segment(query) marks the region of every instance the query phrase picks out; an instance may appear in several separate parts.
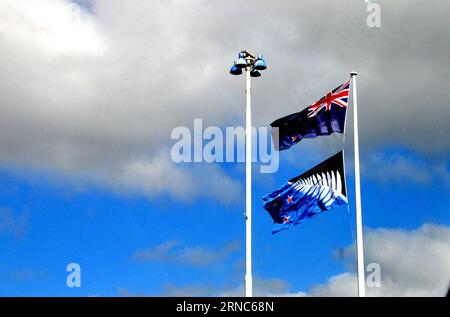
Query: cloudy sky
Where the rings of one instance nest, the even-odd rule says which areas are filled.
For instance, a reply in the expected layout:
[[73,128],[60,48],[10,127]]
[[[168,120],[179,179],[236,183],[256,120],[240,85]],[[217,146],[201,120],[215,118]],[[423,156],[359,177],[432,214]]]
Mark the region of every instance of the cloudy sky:
[[[275,119],[301,109],[348,79],[350,70],[357,70],[366,263],[378,263],[381,268],[381,286],[368,289],[369,295],[411,295],[416,296],[443,295],[450,283],[450,140],[450,89],[449,3],[444,1],[378,0],[381,10],[381,28],[367,27],[367,2],[362,0],[294,1],[213,1],[37,0],[0,0],[0,226],[0,295],[122,296],[127,295],[242,295],[244,264],[244,166],[240,163],[173,163],[170,154],[172,129],[179,126],[193,127],[193,119],[201,118],[205,126],[242,126],[244,117],[243,78],[230,77],[227,70],[240,49],[263,53],[269,65],[263,76],[253,81],[253,121],[256,126],[266,126]],[[343,139],[336,136],[305,141],[280,156],[280,170],[274,174],[254,174],[254,258],[255,294],[266,295],[352,296],[356,295],[354,245],[352,122],[350,115],[345,144],[351,209],[341,207],[286,232],[271,236],[271,219],[262,208],[260,197],[338,150]],[[67,263],[78,262],[82,269],[82,288],[72,289],[65,286]]]

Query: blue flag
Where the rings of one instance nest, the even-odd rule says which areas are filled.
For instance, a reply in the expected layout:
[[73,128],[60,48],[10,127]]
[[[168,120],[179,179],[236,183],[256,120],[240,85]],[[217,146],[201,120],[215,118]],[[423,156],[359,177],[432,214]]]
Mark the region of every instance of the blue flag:
[[343,156],[343,152],[341,151],[301,175],[290,180],[280,189],[264,196],[263,199],[265,202],[264,207],[270,214],[274,222],[272,234],[289,228],[296,225],[305,220],[314,217],[324,211],[330,210],[336,206],[348,204],[346,192]]
[[[278,150],[288,149],[293,145],[299,142],[304,138],[315,138],[324,135],[329,135],[335,132],[340,133],[344,133],[346,114],[349,92],[350,80],[348,82],[336,88],[318,101],[300,112],[292,114],[276,120],[270,124],[274,128],[278,128],[279,135],[279,139],[273,142]],[[275,139],[275,134],[272,135]]]

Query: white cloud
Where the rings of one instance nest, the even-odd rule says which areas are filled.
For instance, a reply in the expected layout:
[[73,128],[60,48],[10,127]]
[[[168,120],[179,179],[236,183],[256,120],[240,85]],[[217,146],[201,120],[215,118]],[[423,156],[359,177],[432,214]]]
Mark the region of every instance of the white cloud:
[[0,10],[2,17],[0,21],[0,29],[9,31],[3,34],[5,39],[17,45],[21,45],[23,41],[28,41],[28,47],[33,46],[41,52],[46,54],[49,57],[55,57],[62,54],[69,56],[89,55],[94,56],[103,54],[105,50],[101,37],[97,30],[96,20],[93,16],[79,9],[77,5],[68,1],[48,0],[40,1],[12,0],[4,0],[0,5]]
[[199,246],[184,246],[178,241],[167,241],[159,245],[146,249],[137,251],[133,254],[132,259],[140,263],[151,262],[164,262],[182,265],[188,265],[196,267],[207,267],[213,264],[222,263],[239,250],[239,242],[234,242],[229,244],[220,249],[210,249]]
[[[301,296],[301,292],[294,294],[289,292],[289,283],[284,280],[276,278],[267,278],[253,277],[253,296],[271,296]],[[243,283],[238,287],[234,288],[230,287],[219,290],[215,290],[210,296],[236,297],[240,297],[244,296],[245,292]]]
[[328,279],[327,283],[322,285],[317,285],[311,288],[307,295],[309,296],[330,297],[352,297],[357,296],[357,280],[355,275],[351,273],[346,272],[332,277]]
[[[366,287],[367,296],[445,296],[450,285],[450,227],[432,224],[425,224],[418,228],[413,230],[379,228],[366,230],[365,239],[365,258],[366,264],[377,263],[381,266],[381,283],[380,288],[372,287]],[[345,272],[331,277],[324,283],[315,285],[307,291],[294,291],[288,281],[275,278],[254,278],[254,295],[274,297],[278,296],[289,297],[317,296],[322,297],[348,297],[357,296],[357,281],[356,274],[352,272]],[[221,287],[199,283],[184,285],[165,283],[161,296],[244,296],[244,284],[235,287],[228,285]],[[187,249],[179,248],[177,252],[173,252],[175,247],[180,247],[179,242],[169,241],[152,249],[134,255],[144,261],[166,261],[193,265],[189,261]],[[353,246],[349,246],[344,253],[344,260],[354,262]],[[223,257],[216,255],[226,253],[225,248],[221,251],[213,252],[201,250],[201,254],[209,254],[208,258],[214,259]],[[134,295],[127,290],[120,290],[119,296],[145,296],[138,294]]]
[[432,183],[434,176],[438,176],[430,165],[423,160],[404,155],[400,153],[397,152],[384,155],[380,153],[370,155],[364,163],[363,170],[363,174],[368,177],[376,180],[382,183],[404,183],[404,182],[421,184],[426,185]]
[[24,212],[18,214],[14,213],[11,209],[2,207],[0,207],[0,234],[12,234],[14,237],[19,239],[24,237],[26,233],[28,222],[28,213]]
[[[376,182],[381,185],[387,185],[392,186],[405,185],[440,186],[444,191],[450,188],[450,177],[449,162],[445,156],[423,156],[416,152],[407,151],[403,152],[395,149],[385,149],[382,151],[372,151],[361,157],[360,161],[361,165],[361,175],[364,179]],[[334,148],[330,146],[323,146],[322,148],[327,154],[318,156],[317,152],[310,156],[315,159],[308,158],[304,160],[309,162],[305,165],[304,162],[297,163],[292,155],[292,164],[300,165],[304,168],[311,166],[316,162],[323,160],[340,149]],[[345,150],[346,158],[346,167],[347,177],[353,176],[354,170],[354,165],[353,150],[352,146],[346,145]]]
[[[379,228],[365,230],[365,264],[378,263],[381,267],[381,283],[380,288],[372,287],[366,287],[367,296],[445,296],[450,283],[450,227],[432,224],[425,224],[414,230]],[[305,291],[294,291],[289,282],[282,279],[254,278],[254,296],[333,296],[346,297],[357,296],[357,279],[353,270],[332,276],[324,284],[318,284]],[[243,283],[236,287],[227,286],[220,288],[199,284],[179,286],[172,284],[166,284],[164,295],[171,296],[243,296],[244,292]],[[344,253],[344,260],[354,264],[353,246],[349,246]]]
[[48,272],[46,270],[33,268],[35,269],[25,268],[21,268],[23,269],[15,269],[9,272],[8,274],[8,278],[12,280],[15,283],[20,283],[37,280],[44,280],[48,276]]
[[[367,296],[444,296],[450,286],[450,227],[430,224],[425,224],[414,230],[392,229],[379,228],[366,230],[365,239],[365,259],[366,265],[370,263],[378,263],[381,267],[381,283],[380,288],[366,288]],[[324,284],[315,286],[307,293],[311,296],[357,296],[356,277],[354,273],[347,272],[332,277]],[[347,260],[355,260],[350,255],[355,248],[351,247],[347,249]]]
[[[221,288],[214,287],[210,285],[200,284],[177,285],[172,283],[168,283],[163,286],[162,296],[190,296],[194,297],[203,296],[234,297],[240,297],[244,296],[244,286],[242,285],[235,287],[228,286]],[[301,296],[303,293],[288,293],[289,284],[284,280],[273,278],[259,278],[257,277],[253,279],[254,291],[253,296]],[[128,291],[119,293],[120,296],[135,296]]]
[[118,193],[122,194],[126,193],[137,194],[151,198],[153,198],[163,193],[169,193],[174,197],[186,202],[188,202],[200,197],[213,198],[222,203],[231,203],[240,201],[242,189],[241,183],[231,178],[221,169],[217,166],[213,165],[202,166],[202,168],[196,167],[189,169],[180,167],[166,159],[163,153],[149,160],[137,160],[125,163],[120,170],[115,172],[111,171],[98,175],[97,184],[101,184],[104,187],[110,187]]

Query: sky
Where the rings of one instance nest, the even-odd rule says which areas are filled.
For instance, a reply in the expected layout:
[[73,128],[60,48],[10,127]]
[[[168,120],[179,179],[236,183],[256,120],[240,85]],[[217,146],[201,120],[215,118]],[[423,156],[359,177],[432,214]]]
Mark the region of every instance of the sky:
[[[233,127],[244,125],[244,79],[227,73],[241,48],[264,54],[269,68],[252,81],[252,119],[255,126],[264,127],[277,118],[301,110],[349,78],[350,70],[357,70],[359,129],[363,220],[366,264],[375,263],[381,267],[381,286],[366,289],[369,296],[444,296],[450,284],[450,163],[449,156],[450,80],[448,35],[450,4],[443,1],[400,0],[396,1],[331,0],[311,1],[207,1],[43,0],[1,0],[0,9],[0,296],[243,296],[245,250],[245,167],[243,163],[173,163],[171,156],[171,131],[178,126],[193,128],[194,119],[201,118],[204,126]],[[354,248],[355,228],[353,154],[353,127],[351,98],[345,140],[338,135],[303,141],[280,155],[280,170],[271,174],[259,174],[259,163],[253,163],[253,264],[256,296],[353,296],[357,295]],[[262,207],[262,196],[345,147],[349,207],[338,207],[294,228],[271,235],[272,220]],[[68,263],[78,263],[81,268],[81,287],[69,288],[66,283]],[[379,4],[381,27],[368,27],[368,3]]]

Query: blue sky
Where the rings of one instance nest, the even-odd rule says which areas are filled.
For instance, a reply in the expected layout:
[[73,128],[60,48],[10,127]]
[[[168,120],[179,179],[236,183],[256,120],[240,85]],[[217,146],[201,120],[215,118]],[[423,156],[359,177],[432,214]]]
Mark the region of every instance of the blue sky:
[[[10,208],[16,219],[21,215],[27,215],[23,236],[15,236],[13,232],[3,232],[1,242],[3,264],[0,273],[2,280],[1,295],[64,296],[96,295],[115,296],[126,290],[133,294],[157,295],[164,294],[166,286],[172,284],[180,287],[190,285],[206,285],[213,289],[237,288],[242,281],[244,245],[243,201],[226,206],[211,199],[197,200],[190,203],[181,203],[163,196],[153,201],[134,197],[124,198],[94,189],[79,193],[69,192],[46,183],[31,183],[8,172],[1,172],[2,208]],[[290,289],[307,291],[310,287],[346,270],[344,263],[333,256],[339,248],[344,248],[352,244],[355,227],[352,207],[350,215],[346,207],[340,207],[287,231],[272,236],[270,218],[261,207],[261,195],[275,188],[264,184],[264,178],[272,177],[279,183],[299,172],[289,164],[283,165],[280,172],[271,176],[258,175],[254,190],[254,275],[259,278],[286,280]],[[448,196],[448,188],[438,179],[433,178],[430,184],[402,183],[384,183],[362,176],[364,227],[374,227],[414,229],[424,223],[437,223],[449,225],[448,202],[431,198]],[[134,252],[174,240],[179,241],[181,245],[194,246],[212,250],[220,249],[235,240],[240,248],[222,260],[198,267],[177,262],[153,261],[141,263],[132,259]],[[82,268],[82,288],[68,289],[65,284],[65,266],[71,262],[79,263]],[[353,195],[352,172],[347,175],[350,199]],[[292,150],[301,153],[302,143]],[[416,157],[408,153],[405,158]]]
[[[278,118],[301,109],[346,80],[351,69],[359,70],[358,81],[363,216],[366,239],[366,261],[380,263],[383,273],[381,290],[370,290],[375,295],[440,295],[450,279],[450,240],[449,193],[450,189],[449,132],[448,47],[443,44],[446,3],[381,2],[382,28],[368,28],[365,1],[354,1],[343,6],[332,1],[299,2],[276,5],[269,1],[188,3],[165,1],[129,4],[119,1],[80,1],[79,15],[74,16],[73,2],[66,0],[32,2],[7,0],[0,8],[0,93],[0,250],[0,296],[243,295],[245,241],[244,204],[244,163],[173,163],[170,154],[172,128],[180,126],[192,127],[194,118],[202,118],[204,126],[241,126],[244,121],[243,78],[231,78],[226,71],[242,46],[265,54],[269,67],[262,77],[253,81],[253,123],[263,127]],[[353,295],[354,277],[352,250],[355,229],[352,136],[353,119],[350,105],[345,148],[350,208],[338,207],[290,230],[271,235],[272,220],[262,207],[262,196],[340,150],[342,138],[336,135],[303,141],[280,155],[280,170],[273,174],[258,174],[258,163],[253,164],[253,259],[256,294],[265,295]],[[66,287],[66,265],[72,262],[81,264],[81,288]],[[316,22],[332,9],[328,23]],[[238,26],[230,16],[244,22]]]

